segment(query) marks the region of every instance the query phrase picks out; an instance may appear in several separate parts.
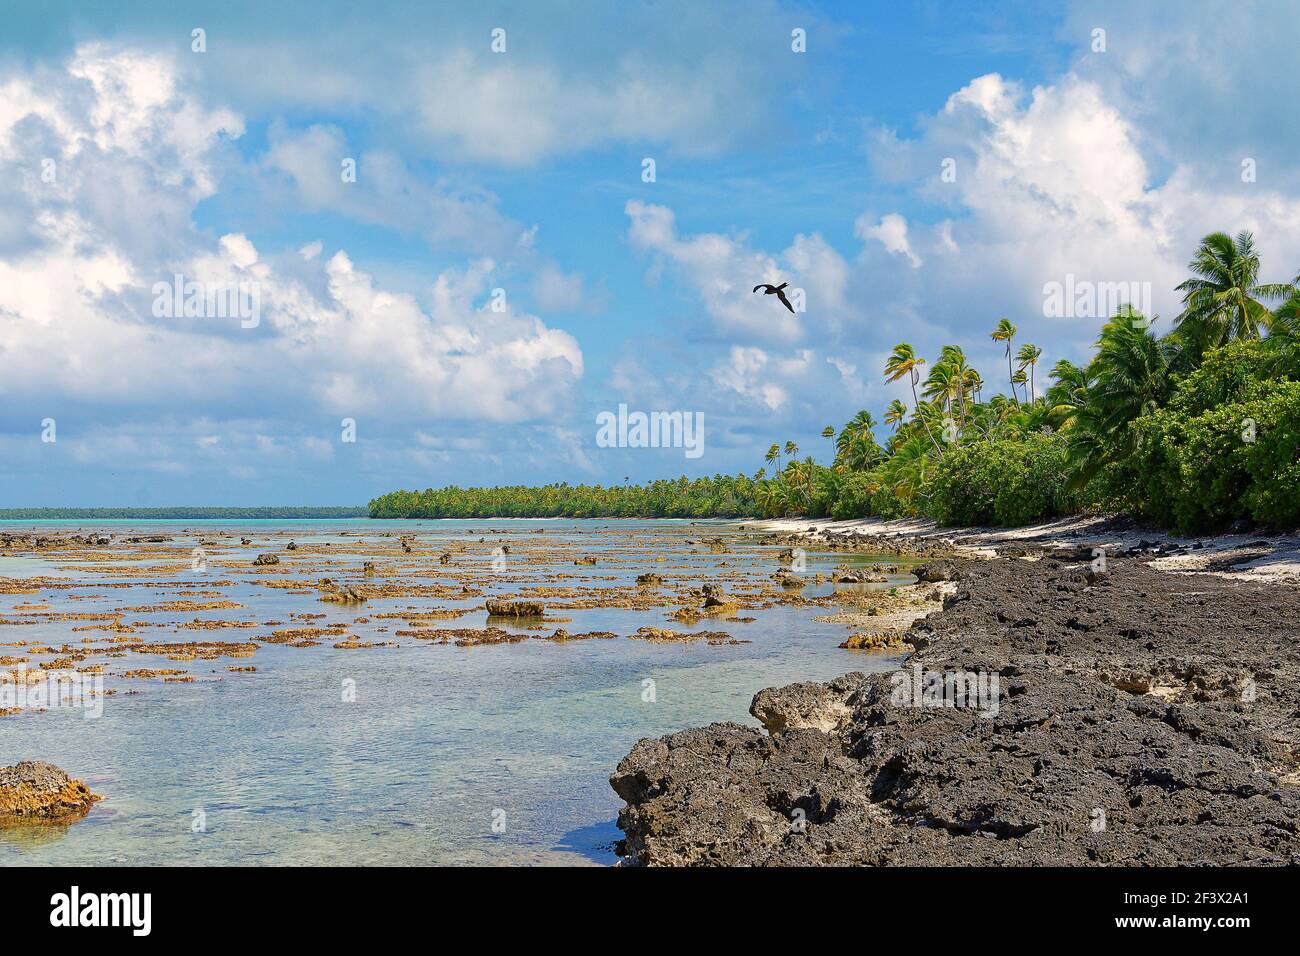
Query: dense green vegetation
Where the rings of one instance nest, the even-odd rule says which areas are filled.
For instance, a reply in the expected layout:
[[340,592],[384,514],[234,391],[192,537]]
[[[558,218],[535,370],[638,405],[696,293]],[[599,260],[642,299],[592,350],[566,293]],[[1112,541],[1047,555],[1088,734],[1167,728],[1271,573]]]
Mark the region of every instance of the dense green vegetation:
[[541,487],[513,486],[486,488],[460,488],[454,486],[421,492],[397,491],[371,501],[370,516],[378,518],[405,518],[559,517],[578,518],[609,517],[735,517],[760,515],[754,496],[759,480],[741,476],[692,479],[659,480],[644,486],[599,486],[556,484]]
[[1151,320],[1126,306],[1102,327],[1091,361],[1081,367],[1061,358],[1049,371],[1049,386],[1039,395],[1038,373],[1043,349],[1016,341],[1017,327],[1004,317],[989,334],[1004,349],[1006,393],[983,398],[985,381],[957,345],[947,345],[930,365],[907,342],[896,345],[883,370],[886,381],[907,383],[912,402],[892,401],[881,424],[865,409],[838,430],[829,426],[821,433],[835,449],[830,465],[821,465],[791,442],[771,444],[756,475],[656,482],[644,487],[569,486],[445,489],[388,494],[370,503],[374,517],[603,516],[689,517],[728,516],[931,517],[947,525],[1017,525],[1088,510],[1121,510],[1184,532],[1215,531],[1241,518],[1280,527],[1300,524],[1300,283],[1262,284],[1258,280],[1260,264],[1251,235],[1214,233],[1203,240],[1189,266],[1192,276],[1178,286],[1185,306],[1170,331],[1158,336]]
[[151,508],[17,508],[0,509],[0,520],[72,520],[135,519],[180,520],[217,519],[229,520],[246,519],[331,519],[367,516],[368,512],[364,507],[178,507]]

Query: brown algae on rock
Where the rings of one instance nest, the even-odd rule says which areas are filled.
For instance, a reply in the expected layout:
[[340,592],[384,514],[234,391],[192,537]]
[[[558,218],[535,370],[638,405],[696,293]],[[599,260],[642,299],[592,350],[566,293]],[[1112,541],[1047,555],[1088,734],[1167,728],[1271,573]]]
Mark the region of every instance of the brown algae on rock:
[[51,764],[39,761],[22,761],[12,766],[0,767],[0,828],[35,823],[52,823],[67,822],[82,818],[101,797],[92,793],[84,783],[69,776],[66,772]]

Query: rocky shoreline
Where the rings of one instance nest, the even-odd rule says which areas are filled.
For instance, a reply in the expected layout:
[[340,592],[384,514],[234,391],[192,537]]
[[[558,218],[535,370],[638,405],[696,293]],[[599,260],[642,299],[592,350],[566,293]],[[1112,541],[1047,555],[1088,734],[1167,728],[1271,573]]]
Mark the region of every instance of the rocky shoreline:
[[640,741],[619,764],[610,784],[626,804],[619,817],[625,863],[644,865],[1091,865],[1300,864],[1300,646],[1294,638],[1300,591],[1275,583],[1219,573],[1174,573],[1154,567],[1170,549],[1129,547],[1099,563],[1083,545],[1069,551],[1026,547],[1020,557],[946,559],[921,568],[922,579],[948,581],[943,606],[912,624],[904,639],[917,649],[897,671],[763,690],[750,707],[764,729],[725,723]]

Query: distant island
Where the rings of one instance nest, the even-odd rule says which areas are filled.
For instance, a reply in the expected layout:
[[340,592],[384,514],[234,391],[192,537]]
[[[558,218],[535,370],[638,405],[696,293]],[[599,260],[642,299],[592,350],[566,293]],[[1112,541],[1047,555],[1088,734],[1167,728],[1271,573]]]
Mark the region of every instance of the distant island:
[[722,475],[712,477],[663,479],[640,485],[608,486],[560,483],[543,486],[458,487],[454,486],[422,491],[394,491],[370,501],[368,515],[375,519],[512,518],[718,518],[761,517],[764,513],[754,493],[760,481],[740,474],[734,477]]
[[28,508],[0,508],[0,520],[34,520],[169,519],[177,520],[196,519],[267,519],[272,518],[327,519],[366,517],[369,512],[365,506],[296,507],[203,507],[176,506],[172,507]]

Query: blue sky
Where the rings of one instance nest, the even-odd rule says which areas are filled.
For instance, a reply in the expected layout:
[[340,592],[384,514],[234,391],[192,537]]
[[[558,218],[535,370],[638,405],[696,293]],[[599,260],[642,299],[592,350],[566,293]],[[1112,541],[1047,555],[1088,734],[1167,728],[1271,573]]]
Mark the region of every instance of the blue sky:
[[[1147,283],[1164,322],[1178,311],[1172,291],[1198,238],[1211,230],[1254,230],[1268,279],[1292,279],[1300,265],[1300,177],[1289,49],[1300,15],[1285,3],[1237,4],[693,3],[484,4],[4,4],[0,74],[0,505],[357,504],[392,488],[485,483],[612,482],[757,469],[768,443],[790,439],[824,457],[821,429],[908,395],[880,377],[885,354],[904,339],[931,356],[946,342],[960,343],[996,389],[1002,357],[986,333],[1005,314],[1053,361],[1083,358],[1105,315],[1043,316],[1045,282]],[[706,452],[597,446],[595,415],[619,406],[704,413]],[[257,286],[259,321],[153,315],[154,284],[178,273],[207,287]],[[748,289],[763,280],[805,289],[808,309],[794,316]],[[790,49],[793,29],[806,31],[806,52]],[[505,29],[505,52],[491,51],[493,29]],[[656,161],[656,181],[642,182],[643,159]],[[356,160],[356,182],[339,176],[345,159]]]

